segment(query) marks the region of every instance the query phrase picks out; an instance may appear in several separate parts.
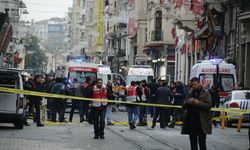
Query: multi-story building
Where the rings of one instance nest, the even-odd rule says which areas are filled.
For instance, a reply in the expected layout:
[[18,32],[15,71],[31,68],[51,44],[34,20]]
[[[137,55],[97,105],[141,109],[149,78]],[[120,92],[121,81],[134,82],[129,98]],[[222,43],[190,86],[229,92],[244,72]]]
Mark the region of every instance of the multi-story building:
[[65,51],[66,45],[66,41],[65,41],[67,38],[67,31],[66,26],[67,28],[67,23],[65,18],[51,18],[48,22],[48,47],[49,51],[53,52],[60,51]]
[[104,44],[105,53],[107,62],[115,73],[120,73],[124,75],[127,67],[127,62],[128,58],[126,52],[128,51],[127,46],[127,20],[128,22],[127,15],[128,17],[127,1],[121,0],[110,0],[105,2],[105,13],[104,34],[105,32],[104,39],[105,43]]
[[250,4],[248,0],[228,0],[224,2],[225,9],[224,7],[225,13],[225,22],[224,20],[225,28],[225,41],[227,46],[225,48],[226,59],[236,65],[237,74],[238,78],[238,82],[239,86],[244,87],[250,88],[250,80],[248,77],[250,74],[250,40]]
[[48,25],[49,19],[45,19],[47,20],[43,20],[35,22],[34,22],[32,26],[33,26],[33,30],[32,34],[38,38],[42,44],[47,45],[48,39]]
[[[175,62],[174,41],[170,33],[172,28],[173,18],[170,14],[173,9],[168,5],[169,1],[160,1],[150,0],[148,1],[144,1],[144,5],[140,5],[140,11],[138,12],[139,16],[138,20],[140,20],[138,27],[138,51],[141,56],[142,52],[147,54],[146,62],[150,64],[154,69],[155,76],[159,78],[166,79],[166,77],[173,79],[174,77]],[[143,43],[142,45],[139,43]]]
[[20,21],[23,15],[27,14],[26,6],[22,1],[18,0],[2,0],[4,1],[0,1],[0,66],[11,67],[17,67],[21,63],[24,56],[23,54],[24,52],[24,46],[22,45],[21,38],[22,38],[25,33],[26,35],[27,28],[23,21]]

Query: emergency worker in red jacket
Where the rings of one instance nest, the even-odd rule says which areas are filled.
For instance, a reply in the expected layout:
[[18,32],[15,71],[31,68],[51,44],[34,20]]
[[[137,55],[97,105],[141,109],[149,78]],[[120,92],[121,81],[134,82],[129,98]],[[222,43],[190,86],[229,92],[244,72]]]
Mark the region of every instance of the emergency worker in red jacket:
[[101,101],[107,99],[107,91],[102,79],[97,79],[97,85],[94,85],[92,93],[92,98],[100,100],[98,101],[93,101],[92,104],[94,124],[94,135],[95,133],[94,139],[99,139],[99,138],[103,139],[105,138],[104,135],[105,119],[106,109],[107,102],[105,102]]

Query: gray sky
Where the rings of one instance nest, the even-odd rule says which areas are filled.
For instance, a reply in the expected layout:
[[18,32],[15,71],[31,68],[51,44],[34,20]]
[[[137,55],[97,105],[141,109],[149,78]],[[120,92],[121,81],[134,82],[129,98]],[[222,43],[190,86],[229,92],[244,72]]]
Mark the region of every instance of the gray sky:
[[28,10],[29,14],[24,16],[22,17],[26,20],[36,19],[34,20],[37,21],[51,18],[52,17],[65,17],[65,15],[68,11],[68,7],[72,7],[73,0],[44,0],[40,1],[34,0],[23,0],[27,7],[27,12]]

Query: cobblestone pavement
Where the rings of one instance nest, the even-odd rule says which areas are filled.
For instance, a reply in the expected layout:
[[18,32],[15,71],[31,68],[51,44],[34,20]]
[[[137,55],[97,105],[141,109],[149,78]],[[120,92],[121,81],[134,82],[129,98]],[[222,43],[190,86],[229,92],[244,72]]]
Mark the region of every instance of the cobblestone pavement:
[[[105,129],[105,135],[106,139],[102,140],[94,140],[93,126],[85,122],[80,124],[78,121],[78,116],[77,113],[74,117],[74,123],[52,124],[48,124],[44,127],[36,127],[34,123],[29,120],[31,126],[27,127],[22,130],[18,130],[14,128],[12,124],[0,124],[0,150],[81,150],[133,150],[138,148],[133,145],[117,135],[114,134],[107,129]],[[240,133],[236,132],[236,128],[227,128],[223,130],[219,128],[213,128],[213,134],[208,136],[207,142],[208,150],[215,150],[219,149],[226,150],[242,150],[248,148],[248,134],[247,136],[248,128],[243,128]],[[171,128],[164,129],[160,129],[158,124],[154,130],[153,130],[148,127],[137,127],[137,130],[142,131],[149,135],[160,138],[161,139],[179,147],[185,150],[189,149],[189,142],[188,137],[180,134],[180,126],[176,126],[175,130]],[[133,131],[129,130],[127,126],[117,124],[109,127],[129,137],[129,138],[133,138]],[[127,116],[126,113],[118,112],[120,113],[114,113],[113,118],[114,120],[118,120],[123,122],[127,120]],[[142,136],[138,136],[137,140],[142,143],[146,142],[146,138]],[[167,150],[167,148],[160,148],[159,146],[158,150]],[[155,144],[152,140],[152,143],[146,143],[149,144]],[[151,147],[158,147],[156,145]],[[149,117],[149,122],[151,119]]]

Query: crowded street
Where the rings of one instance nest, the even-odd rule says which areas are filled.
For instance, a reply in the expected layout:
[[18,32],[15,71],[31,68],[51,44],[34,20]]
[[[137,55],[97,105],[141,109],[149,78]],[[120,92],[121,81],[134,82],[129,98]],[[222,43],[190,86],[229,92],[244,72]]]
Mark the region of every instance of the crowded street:
[[0,0],[0,150],[175,150],[250,150],[250,0],[44,0],[40,1],[32,0]]

